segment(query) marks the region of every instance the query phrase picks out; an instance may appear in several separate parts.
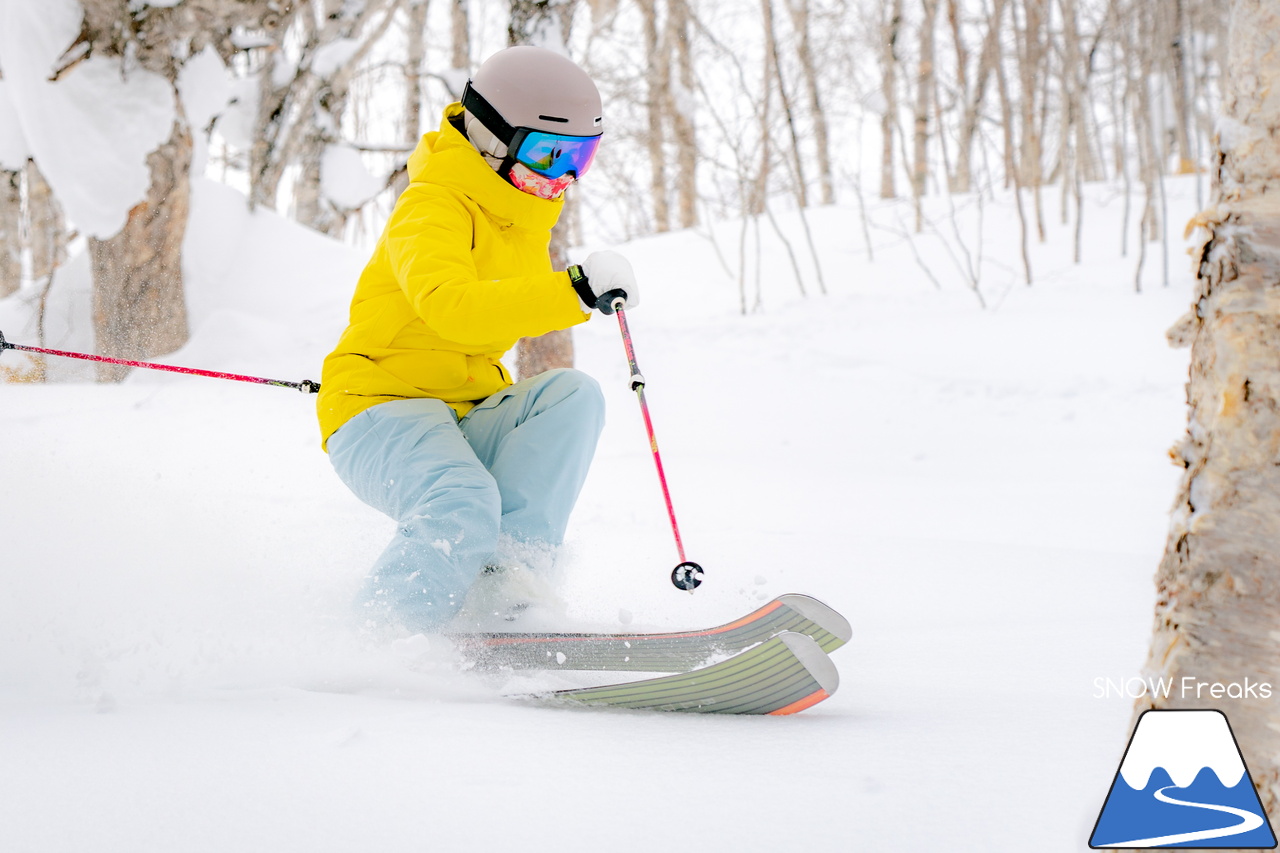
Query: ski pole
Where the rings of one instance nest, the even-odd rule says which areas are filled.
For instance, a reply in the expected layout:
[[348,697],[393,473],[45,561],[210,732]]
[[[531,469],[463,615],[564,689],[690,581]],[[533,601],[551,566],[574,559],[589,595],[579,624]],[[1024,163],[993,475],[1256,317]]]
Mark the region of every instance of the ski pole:
[[0,331],[0,356],[7,349],[18,351],[91,361],[116,365],[141,368],[266,385],[293,388],[304,393],[317,393],[320,387],[319,383],[308,380],[295,382],[162,364],[151,362],[120,359],[97,355],[21,345],[8,342]]
[[621,296],[613,300],[611,306],[617,318],[631,373],[630,386],[637,394],[659,480],[663,494],[680,561],[671,573],[671,582],[679,589],[692,592],[703,582],[704,570],[698,563],[687,560],[662,462],[644,392],[645,380],[639,370],[629,329],[623,309],[625,302]]

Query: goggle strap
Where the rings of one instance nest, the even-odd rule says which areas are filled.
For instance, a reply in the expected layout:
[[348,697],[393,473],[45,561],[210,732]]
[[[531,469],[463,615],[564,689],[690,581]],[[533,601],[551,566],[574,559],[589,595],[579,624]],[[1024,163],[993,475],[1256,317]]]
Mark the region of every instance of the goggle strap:
[[470,80],[464,89],[461,104],[469,111],[502,142],[509,147],[513,141],[516,131],[486,99],[471,86]]

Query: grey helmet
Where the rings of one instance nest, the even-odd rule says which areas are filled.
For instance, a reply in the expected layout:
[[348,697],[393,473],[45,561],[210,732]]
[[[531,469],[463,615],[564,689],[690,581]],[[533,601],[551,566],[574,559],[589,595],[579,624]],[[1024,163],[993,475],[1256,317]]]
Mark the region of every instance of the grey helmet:
[[522,130],[581,137],[599,137],[603,131],[601,98],[596,86],[584,70],[567,57],[545,48],[524,45],[507,48],[487,58],[467,84],[462,99],[465,132],[472,143],[505,180],[511,181],[510,172],[515,163],[515,153],[510,147]]

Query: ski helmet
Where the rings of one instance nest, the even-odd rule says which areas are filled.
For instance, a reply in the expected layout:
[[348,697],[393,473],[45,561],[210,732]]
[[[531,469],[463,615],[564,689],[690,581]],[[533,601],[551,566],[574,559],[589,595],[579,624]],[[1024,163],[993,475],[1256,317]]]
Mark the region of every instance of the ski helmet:
[[597,88],[584,70],[565,56],[537,46],[517,46],[502,50],[487,59],[468,83],[462,98],[465,132],[473,144],[503,178],[525,192],[552,199],[588,170],[602,132],[602,102]]

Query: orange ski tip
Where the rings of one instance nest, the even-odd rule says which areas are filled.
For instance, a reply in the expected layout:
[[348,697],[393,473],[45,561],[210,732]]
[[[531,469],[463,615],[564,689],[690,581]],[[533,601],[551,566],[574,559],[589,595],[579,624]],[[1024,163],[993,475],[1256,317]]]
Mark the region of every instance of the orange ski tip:
[[800,712],[817,704],[830,697],[830,695],[824,688],[819,690],[802,699],[783,707],[770,712],[768,715],[788,715]]
[[691,632],[688,636],[710,635],[727,631],[752,623],[783,606],[783,602],[776,599],[763,607],[733,622],[700,632]]

